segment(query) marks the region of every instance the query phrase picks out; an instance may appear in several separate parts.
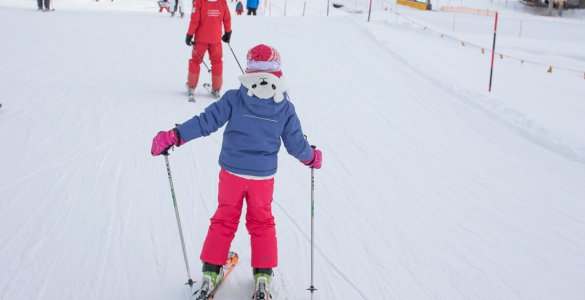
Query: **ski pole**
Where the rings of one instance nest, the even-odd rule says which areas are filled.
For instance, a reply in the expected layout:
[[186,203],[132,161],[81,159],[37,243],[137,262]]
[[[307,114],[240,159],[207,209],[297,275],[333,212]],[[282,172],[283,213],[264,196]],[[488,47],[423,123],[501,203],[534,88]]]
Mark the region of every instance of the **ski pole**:
[[195,48],[195,44],[193,44],[193,49],[194,47],[193,51],[197,54],[197,56],[201,61],[204,65],[205,67],[208,71],[208,73],[212,71],[211,70],[204,61],[200,54],[198,52]]
[[245,73],[239,61],[232,48],[230,43],[227,43],[237,63],[243,75],[244,73],[245,75]]
[[169,179],[170,186],[174,207],[176,217],[181,241],[183,254],[185,262],[187,272],[188,276],[188,280],[187,284],[191,287],[193,287],[193,281],[190,274],[190,270],[187,257],[183,234],[182,227],[179,215],[178,207],[175,194],[172,177],[170,167],[168,156],[168,152],[164,153],[165,158],[167,171]]
[[[311,166],[311,284],[309,288],[308,289],[311,293],[311,298],[312,298],[314,291],[318,290],[314,287],[313,277],[314,279],[314,223],[314,172],[315,168]],[[311,148],[315,149],[316,147],[315,145],[311,145]]]

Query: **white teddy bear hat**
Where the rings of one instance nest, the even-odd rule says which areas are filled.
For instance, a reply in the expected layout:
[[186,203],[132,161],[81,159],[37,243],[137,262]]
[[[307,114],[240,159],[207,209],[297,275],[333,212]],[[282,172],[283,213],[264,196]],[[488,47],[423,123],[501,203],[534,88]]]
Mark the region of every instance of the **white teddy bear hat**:
[[284,93],[286,89],[285,81],[281,79],[282,74],[280,56],[278,52],[275,48],[264,44],[259,44],[248,51],[247,58],[246,74],[239,77],[240,82],[248,89],[248,95],[257,97],[263,99],[267,99],[274,98],[274,101],[278,103],[284,100]]

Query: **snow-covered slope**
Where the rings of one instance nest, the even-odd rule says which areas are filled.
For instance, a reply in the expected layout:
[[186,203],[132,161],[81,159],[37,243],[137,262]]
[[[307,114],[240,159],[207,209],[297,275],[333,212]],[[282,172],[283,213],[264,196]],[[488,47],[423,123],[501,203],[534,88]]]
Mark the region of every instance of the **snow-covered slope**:
[[[582,77],[567,73],[548,73],[502,61],[497,62],[494,93],[487,94],[488,57],[436,37],[388,12],[375,11],[373,23],[365,23],[365,15],[336,12],[328,19],[319,10],[308,17],[233,17],[232,47],[241,63],[248,48],[266,42],[280,50],[291,96],[310,141],[324,150],[324,168],[316,172],[315,299],[581,299],[585,293],[585,135],[584,107],[585,83]],[[190,50],[183,42],[188,21],[157,13],[152,2],[104,2],[62,1],[54,13],[35,12],[35,1],[0,0],[0,103],[0,299],[187,299],[185,267],[163,158],[149,155],[152,136],[199,113],[212,101],[204,98],[195,104],[187,103],[184,87]],[[282,150],[274,199],[280,258],[274,281],[276,299],[310,299],[310,171]],[[172,152],[170,160],[193,278],[199,280],[199,252],[216,203],[218,159],[222,132],[194,141]],[[239,300],[252,294],[248,236],[242,223],[233,245],[242,260],[218,298]],[[228,46],[224,45],[224,88],[237,88],[240,70]],[[492,27],[461,35],[490,45]],[[558,54],[533,35],[542,53],[538,60],[554,59]],[[448,31],[422,14],[399,7],[401,13]],[[564,40],[578,53],[583,49],[583,41],[566,35]],[[527,56],[517,45],[525,40],[511,38],[503,44]],[[537,26],[547,33],[550,23],[545,18]],[[579,69],[585,60],[577,55],[571,62]]]

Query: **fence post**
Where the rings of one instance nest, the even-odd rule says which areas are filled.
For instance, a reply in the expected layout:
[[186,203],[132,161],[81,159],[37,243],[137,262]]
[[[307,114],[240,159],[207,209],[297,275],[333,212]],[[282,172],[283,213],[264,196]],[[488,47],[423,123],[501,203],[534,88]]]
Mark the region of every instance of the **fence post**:
[[494,58],[496,41],[496,37],[498,18],[498,13],[496,10],[495,18],[494,33],[492,51],[491,63],[490,72],[490,76],[489,83],[488,92],[491,92],[492,81],[493,73]]

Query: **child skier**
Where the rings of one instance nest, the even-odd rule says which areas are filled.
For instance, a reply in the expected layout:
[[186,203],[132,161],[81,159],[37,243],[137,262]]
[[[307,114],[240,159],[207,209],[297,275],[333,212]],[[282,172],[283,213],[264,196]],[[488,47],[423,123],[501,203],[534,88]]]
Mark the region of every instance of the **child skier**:
[[237,15],[242,15],[243,11],[243,5],[241,1],[238,1],[236,5],[236,11]]
[[174,146],[178,147],[194,139],[211,134],[227,123],[225,130],[219,161],[220,166],[218,196],[218,207],[212,218],[200,257],[203,262],[203,277],[200,298],[205,299],[215,286],[222,266],[226,262],[232,241],[237,229],[242,209],[244,197],[247,205],[246,226],[251,238],[251,262],[256,288],[254,299],[271,299],[269,284],[272,278],[273,270],[277,265],[277,243],[274,219],[271,208],[275,174],[277,170],[277,156],[282,141],[288,152],[307,166],[319,169],[322,164],[322,154],[320,150],[312,148],[304,137],[299,119],[296,114],[293,104],[289,101],[280,66],[280,57],[275,48],[261,44],[250,49],[247,55],[247,63],[246,74],[239,77],[241,84],[240,89],[229,90],[216,102],[207,107],[204,112],[169,131],[161,131],[154,137],[151,150],[152,155],[166,154],[167,150]]
[[167,10],[165,11],[170,12],[170,5],[168,1],[169,0],[161,0],[157,2],[159,6],[159,12],[160,14],[163,10]]
[[[189,95],[189,100],[194,101],[194,91],[198,82],[201,62],[206,52],[209,51],[209,59],[211,63],[212,83],[212,93],[219,99],[222,82],[223,65],[222,60],[222,49],[221,40],[229,44],[231,36],[231,18],[228,6],[226,0],[195,0],[191,17],[190,24],[186,38],[186,45],[193,46],[192,57],[189,61],[189,68],[187,84]],[[222,37],[222,23],[225,32]]]

